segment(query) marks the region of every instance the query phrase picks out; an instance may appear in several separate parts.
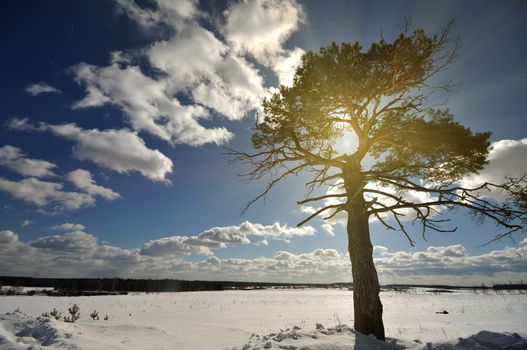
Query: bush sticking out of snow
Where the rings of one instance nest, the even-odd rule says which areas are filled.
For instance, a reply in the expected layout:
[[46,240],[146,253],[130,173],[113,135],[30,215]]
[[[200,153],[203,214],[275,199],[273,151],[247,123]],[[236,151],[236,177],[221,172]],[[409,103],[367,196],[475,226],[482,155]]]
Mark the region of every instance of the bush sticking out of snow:
[[97,311],[95,309],[89,316],[94,320],[99,320],[99,316]]
[[63,322],[73,323],[79,319],[80,319],[80,315],[79,310],[80,310],[77,304],[75,304],[71,307],[67,309],[70,314],[69,318],[65,316],[63,320],[65,321]]
[[51,312],[47,313],[49,312],[42,313],[42,316],[48,318],[54,318],[56,320],[60,320],[62,316],[62,313],[58,312],[55,307]]

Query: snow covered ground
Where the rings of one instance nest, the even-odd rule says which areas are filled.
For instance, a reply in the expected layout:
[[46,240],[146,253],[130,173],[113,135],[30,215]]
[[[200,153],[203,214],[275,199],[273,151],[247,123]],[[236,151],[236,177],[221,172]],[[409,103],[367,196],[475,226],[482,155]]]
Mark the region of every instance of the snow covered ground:
[[[453,293],[431,293],[423,289],[413,289],[405,293],[389,291],[381,293],[384,309],[384,319],[387,337],[398,339],[389,344],[382,344],[371,338],[355,334],[347,325],[353,326],[352,292],[345,290],[306,289],[302,290],[267,290],[118,295],[117,296],[77,297],[7,296],[0,297],[0,349],[156,349],[200,350],[223,349],[258,349],[271,348],[294,349],[387,349],[403,347],[415,349],[527,349],[527,294],[461,291]],[[64,314],[74,302],[80,306],[81,319],[73,324],[41,317],[42,313],[56,308]],[[98,310],[101,320],[92,320],[88,315],[94,310]],[[107,314],[110,319],[106,321],[101,319]],[[446,310],[448,314],[438,313]]]

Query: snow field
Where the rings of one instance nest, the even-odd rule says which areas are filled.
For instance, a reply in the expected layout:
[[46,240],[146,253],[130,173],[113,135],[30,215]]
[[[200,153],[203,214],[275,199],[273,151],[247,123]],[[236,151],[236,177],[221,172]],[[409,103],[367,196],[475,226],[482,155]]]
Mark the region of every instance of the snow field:
[[[133,294],[122,296],[73,297],[17,296],[0,297],[0,349],[26,349],[30,346],[46,349],[76,348],[91,349],[174,349],[182,350],[241,349],[265,348],[270,334],[289,334],[293,331],[307,335],[300,337],[306,349],[347,349],[357,337],[351,331],[334,333],[329,339],[326,334],[319,337],[319,343],[325,339],[330,344],[340,343],[342,347],[314,347],[312,334],[321,331],[314,328],[318,322],[328,328],[338,325],[353,325],[352,292],[344,290],[307,289],[301,290],[268,290],[143,294]],[[493,291],[485,293],[462,290],[454,293],[431,293],[423,289],[411,289],[407,292],[382,291],[381,296],[384,307],[384,320],[387,337],[401,339],[397,343],[405,346],[453,341],[460,337],[466,338],[481,331],[527,333],[527,295],[516,292],[498,294]],[[74,303],[80,306],[81,319],[73,325],[53,320],[41,320],[36,317],[55,308],[65,314]],[[281,346],[292,345],[300,339],[285,338],[279,342]],[[88,316],[94,309],[98,311],[101,319],[95,322]],[[111,318],[107,322],[102,319],[106,314]],[[271,341],[271,348],[275,348],[277,341]],[[18,307],[22,311],[13,314]],[[437,314],[445,310],[449,314]],[[38,331],[31,331],[36,327],[40,327]],[[267,334],[268,339],[262,343]]]

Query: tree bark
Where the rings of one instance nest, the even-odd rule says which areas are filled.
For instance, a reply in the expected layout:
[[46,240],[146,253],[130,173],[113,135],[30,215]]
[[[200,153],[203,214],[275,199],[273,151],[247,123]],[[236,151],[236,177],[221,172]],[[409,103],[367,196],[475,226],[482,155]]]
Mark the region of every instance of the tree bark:
[[382,318],[383,308],[379,295],[380,290],[378,278],[373,259],[373,247],[370,238],[368,217],[362,192],[364,182],[360,175],[360,162],[354,162],[344,174],[345,185],[348,196],[347,206],[348,220],[347,224],[348,246],[352,268],[354,312],[354,327],[356,331],[366,335],[372,334],[379,340],[385,340],[385,332]]

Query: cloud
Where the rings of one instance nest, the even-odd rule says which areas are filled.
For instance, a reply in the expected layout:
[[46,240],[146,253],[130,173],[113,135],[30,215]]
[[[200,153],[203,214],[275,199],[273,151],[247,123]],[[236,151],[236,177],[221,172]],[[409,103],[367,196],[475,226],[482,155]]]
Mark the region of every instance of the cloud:
[[273,58],[270,62],[271,67],[277,75],[281,85],[292,86],[294,81],[294,76],[297,68],[301,63],[302,57],[305,53],[303,49],[297,47],[290,51],[285,51],[278,55]]
[[321,225],[322,228],[327,234],[331,236],[335,236],[334,227],[329,223],[325,223]]
[[172,172],[173,162],[158,150],[149,149],[141,138],[135,132],[124,129],[120,130],[111,129],[102,131],[97,129],[82,129],[73,123],[57,125],[41,123],[37,126],[32,125],[25,119],[19,119],[15,118],[8,123],[10,127],[16,130],[41,131],[48,131],[56,135],[76,142],[73,152],[74,156],[81,160],[89,160],[101,166],[119,173],[125,173],[136,171],[148,178],[155,181],[165,181],[167,175]]
[[115,64],[105,67],[99,67],[82,63],[73,68],[76,81],[85,86],[87,94],[84,98],[74,104],[74,108],[98,107],[109,104],[119,107],[125,114],[134,130],[148,132],[166,141],[176,144],[186,144],[197,146],[212,142],[220,144],[230,139],[232,135],[224,128],[206,128],[199,124],[198,119],[209,117],[209,112],[203,107],[199,105],[182,105],[175,97],[176,92],[168,94],[168,80],[150,78],[142,73],[138,66],[129,66],[122,68]]
[[83,276],[115,276],[138,267],[133,265],[140,263],[141,259],[136,250],[127,250],[115,247],[99,244],[96,237],[88,233],[80,231],[66,233],[62,235],[43,236],[28,242],[21,242],[16,234],[10,231],[0,231],[0,273],[12,275],[64,277]]
[[268,240],[266,239],[264,239],[255,243],[254,244],[254,245],[259,246],[268,246],[269,244]]
[[196,24],[188,26],[166,41],[157,42],[151,46],[147,52],[147,57],[153,66],[167,73],[169,77],[168,91],[174,93],[188,91],[196,103],[218,112],[230,119],[236,120],[240,119],[250,111],[259,108],[261,99],[266,93],[263,87],[263,80],[258,71],[242,57],[233,55],[229,47],[223,43],[211,32]]
[[[488,158],[489,164],[477,174],[469,175],[462,180],[462,184],[467,187],[476,187],[481,185],[486,182],[498,184],[503,183],[506,177],[520,177],[527,174],[527,138],[517,140],[501,140],[492,143]],[[503,194],[498,191],[487,192],[485,194],[499,199],[503,199]]]
[[295,69],[299,64],[304,51],[297,47],[290,51],[283,48],[284,44],[293,32],[297,30],[300,23],[304,22],[305,15],[301,6],[294,0],[283,1],[271,0],[254,0],[233,2],[224,13],[226,20],[222,31],[228,43],[240,54],[248,53],[261,63],[272,69],[278,76],[281,84],[288,85],[292,84]]
[[242,1],[232,2],[224,14],[226,19],[226,22],[222,30],[227,40],[236,50],[249,52],[258,59],[265,60],[266,56],[274,54],[281,51],[284,43],[297,28],[299,23],[303,20],[304,15],[301,6],[295,1],[254,0],[250,1]]
[[[0,269],[3,274],[15,275],[61,277],[101,277],[117,276],[143,278],[156,277],[221,279],[266,280],[278,278],[284,281],[326,276],[334,276],[335,271],[349,272],[349,265],[335,249],[317,249],[311,252],[300,254],[295,254],[283,251],[278,252],[271,258],[262,257],[251,259],[223,259],[210,255],[199,261],[189,261],[174,255],[161,256],[145,255],[136,249],[126,249],[100,244],[95,236],[81,231],[71,232],[61,235],[44,236],[28,242],[21,242],[16,234],[10,231],[1,231],[0,236]],[[24,253],[15,262],[12,257]]]
[[3,230],[5,231],[0,231],[0,244],[5,245],[12,245],[18,243],[18,236],[13,232],[9,230]]
[[100,196],[108,200],[114,200],[120,198],[120,195],[110,189],[96,184],[92,178],[91,173],[82,169],[78,169],[73,171],[68,174],[67,179],[75,185],[78,189],[82,190],[87,193],[94,196]]
[[85,230],[85,226],[81,224],[69,223],[63,223],[63,224],[55,226],[54,226],[50,229],[57,231],[63,231],[67,232],[78,231],[83,231]]
[[206,242],[202,242],[197,239],[183,236],[174,236],[150,241],[145,243],[142,248],[140,254],[147,256],[164,256],[168,255],[175,256],[179,256],[192,254],[211,255],[212,253],[211,248],[220,248],[225,247],[225,243],[214,242],[214,246],[212,247]]
[[[218,113],[231,120],[239,120],[254,110],[259,110],[262,98],[268,94],[262,76],[256,67],[248,61],[248,55],[274,70],[282,82],[291,82],[294,70],[304,52],[300,49],[288,50],[283,48],[284,43],[297,28],[304,16],[301,6],[294,1],[255,0],[232,3],[225,12],[223,20],[211,19],[199,11],[196,1],[179,1],[157,0],[144,7],[133,1],[118,0],[118,10],[150,32],[154,29],[162,33],[163,39],[158,39],[148,46],[134,52],[135,60],[120,51],[112,53],[112,64],[107,66],[95,66],[83,62],[71,68],[76,82],[85,87],[86,95],[74,104],[72,108],[87,108],[112,105],[123,111],[127,121],[135,131],[144,131],[172,144],[185,144],[197,146],[209,143],[223,144],[234,136],[224,127],[204,127],[200,121],[210,119]],[[209,30],[200,22],[199,18],[208,20],[214,28]],[[222,31],[224,39],[214,33]],[[146,74],[153,69],[157,74]]]
[[388,248],[383,246],[376,245],[374,246],[373,247],[373,254],[376,255],[382,255],[386,254],[389,250]]
[[28,219],[26,219],[26,221],[25,219],[21,225],[21,227],[25,227],[30,225],[34,223],[35,222]]
[[[0,231],[0,273],[8,275],[44,276],[49,277],[97,277],[166,278],[296,282],[331,282],[351,280],[350,261],[348,256],[334,249],[318,249],[302,253],[297,253],[281,250],[267,257],[239,258],[220,258],[207,253],[202,260],[185,260],[184,256],[196,251],[197,246],[186,246],[173,237],[166,239],[173,243],[172,249],[183,249],[179,255],[171,254],[145,255],[140,249],[127,249],[101,244],[94,235],[79,230],[61,235],[44,236],[24,243],[13,231]],[[429,247],[423,251],[408,252],[404,251],[393,251],[381,246],[375,246],[375,261],[381,283],[443,283],[478,285],[493,282],[500,283],[527,278],[527,240],[524,239],[519,245],[491,251],[478,255],[469,255],[464,246]]]
[[40,82],[42,83],[37,83],[31,84],[26,87],[26,92],[33,96],[36,96],[43,93],[53,93],[58,94],[62,93],[62,91],[47,84],[48,83]]
[[[201,16],[194,1],[173,2],[158,0],[150,8],[143,8],[131,1],[118,1],[119,9],[144,28],[152,28],[163,25],[171,29],[169,38],[157,41],[135,54],[139,57],[146,58],[149,64],[159,73],[155,77],[146,75],[138,65],[134,65],[129,59],[120,59],[123,53],[113,53],[113,64],[103,67],[81,63],[72,68],[76,81],[86,88],[86,96],[74,104],[74,108],[98,107],[109,104],[117,107],[123,111],[132,128],[137,131],[145,131],[170,143],[197,146],[209,143],[221,144],[231,139],[233,135],[223,127],[205,127],[200,124],[200,120],[212,118],[211,111],[215,111],[230,119],[237,120],[245,116],[249,111],[260,108],[261,98],[266,94],[262,78],[257,69],[242,56],[238,55],[212,32],[200,25],[195,19]],[[180,94],[186,95],[185,104],[181,102]]]
[[516,247],[508,247],[479,255],[471,256],[463,246],[458,244],[445,247],[428,247],[426,251],[414,252],[384,252],[381,257],[375,260],[379,274],[391,279],[402,278],[408,279],[414,277],[419,280],[431,282],[440,278],[446,281],[455,281],[462,284],[473,283],[479,284],[482,280],[492,280],[501,276],[516,276],[520,279],[526,275],[527,267],[527,261],[525,257],[527,253],[527,245],[523,242]]
[[53,212],[76,210],[82,207],[86,207],[93,206],[95,202],[95,198],[88,194],[84,193],[64,191],[63,184],[38,180],[35,178],[28,178],[17,182],[5,179],[0,176],[0,190],[8,193],[13,197],[35,205],[39,207],[50,207]]
[[63,235],[44,236],[30,242],[30,246],[43,250],[57,252],[65,252],[69,254],[83,253],[95,249],[97,240],[95,236],[81,231],[67,232]]
[[[101,197],[108,200],[114,200],[121,197],[110,189],[97,185],[91,177],[90,173],[84,170],[79,169],[68,174],[68,180],[75,184],[83,192],[66,191],[62,183],[43,181],[32,177],[23,179],[19,181],[13,181],[0,177],[0,190],[8,193],[13,197],[28,203],[33,204],[39,207],[41,212],[49,214],[55,214],[66,211],[71,211],[95,205],[96,197]],[[22,227],[26,226],[30,224],[25,221]]]
[[287,240],[294,237],[311,236],[315,235],[315,230],[312,226],[296,227],[288,227],[287,225],[283,225],[277,222],[271,225],[264,225],[247,221],[246,221],[241,224],[236,226],[220,227],[215,227],[201,233],[200,236],[209,237],[217,237],[223,235],[236,235],[260,237],[278,240]]
[[180,0],[176,1],[170,0],[158,0],[153,2],[155,6],[148,8],[140,7],[134,0],[116,0],[119,12],[126,15],[127,15],[133,20],[145,29],[152,30],[163,24],[177,28],[187,20],[191,19],[198,15],[197,0]]
[[292,237],[313,236],[315,233],[314,227],[308,226],[299,228],[293,227],[293,228],[277,223],[270,225],[263,225],[246,221],[237,226],[215,227],[206,230],[195,236],[174,236],[146,242],[141,250],[141,255],[157,256],[172,255],[176,256],[181,255],[196,254],[211,255],[215,249],[226,248],[228,244],[251,244],[249,236],[263,238],[259,243],[266,246],[268,243],[267,239],[281,240],[289,242]]
[[22,175],[36,177],[44,177],[55,176],[52,169],[56,168],[56,165],[47,161],[27,158],[25,153],[21,149],[8,145],[0,147],[0,165],[8,168]]

